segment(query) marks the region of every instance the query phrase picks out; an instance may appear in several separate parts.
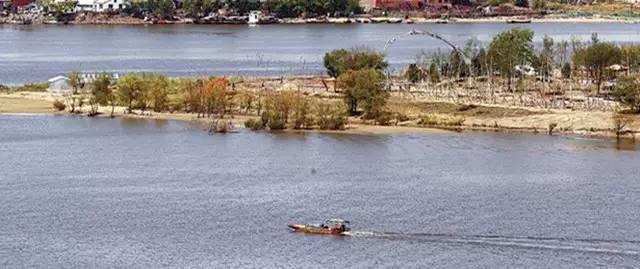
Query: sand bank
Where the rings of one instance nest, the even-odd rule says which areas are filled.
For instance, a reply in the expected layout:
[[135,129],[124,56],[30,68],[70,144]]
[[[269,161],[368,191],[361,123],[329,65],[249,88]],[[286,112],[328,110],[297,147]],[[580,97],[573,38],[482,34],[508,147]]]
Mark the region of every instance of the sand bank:
[[[403,105],[414,110],[413,113],[432,114],[446,116],[464,117],[464,122],[462,126],[445,127],[420,125],[415,117],[410,120],[387,126],[374,125],[369,122],[364,122],[354,118],[350,119],[346,130],[338,131],[312,130],[288,130],[284,132],[312,132],[358,134],[389,134],[412,133],[438,133],[468,130],[511,132],[548,133],[549,125],[555,125],[554,134],[603,137],[611,137],[615,135],[612,130],[614,126],[614,112],[590,111],[555,110],[513,108],[497,106],[483,106],[478,108],[478,114],[472,111],[460,112],[456,110],[453,104],[431,103],[408,103]],[[55,112],[52,105],[53,100],[61,98],[47,93],[14,93],[0,95],[0,113],[68,113],[66,112]],[[198,118],[195,114],[183,113],[165,113],[151,112],[127,114],[124,107],[115,107],[114,112],[115,117],[176,120],[193,122],[201,125],[205,130],[209,125],[212,119],[204,118]],[[628,115],[629,122],[626,127],[630,137],[640,134],[640,115]],[[250,115],[234,115],[226,118],[239,128],[243,128],[244,122],[248,119],[258,117]],[[109,117],[111,113],[111,107],[99,107],[100,117]],[[86,106],[82,110],[85,114],[90,107]]]

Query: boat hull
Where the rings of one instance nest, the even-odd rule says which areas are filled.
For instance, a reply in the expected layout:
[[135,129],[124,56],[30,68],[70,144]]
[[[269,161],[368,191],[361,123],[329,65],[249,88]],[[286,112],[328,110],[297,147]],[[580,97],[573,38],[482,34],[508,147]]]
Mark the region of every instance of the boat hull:
[[289,224],[288,227],[292,229],[295,232],[301,232],[311,234],[315,234],[334,235],[340,235],[345,231],[338,229],[329,228],[313,227],[308,225],[302,224]]

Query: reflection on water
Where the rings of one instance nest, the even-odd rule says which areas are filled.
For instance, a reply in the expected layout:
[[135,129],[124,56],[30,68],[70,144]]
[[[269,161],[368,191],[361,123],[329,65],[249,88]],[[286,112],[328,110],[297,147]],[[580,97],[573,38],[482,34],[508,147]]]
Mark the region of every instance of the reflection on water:
[[638,149],[638,145],[636,142],[635,138],[631,138],[623,137],[615,140],[615,146],[617,150],[634,151]]
[[635,138],[627,137],[621,137],[620,139],[610,138],[590,138],[571,137],[567,138],[567,139],[573,142],[567,145],[569,149],[586,150],[601,150],[605,149],[623,151],[636,151],[640,149],[640,146],[637,142]]
[[153,120],[154,126],[157,128],[162,128],[167,127],[169,121],[165,119],[155,119],[157,120]]
[[[493,133],[462,133],[371,135],[276,133],[243,131],[225,135],[209,135],[201,128],[185,122],[55,116],[0,115],[0,264],[5,268],[73,267],[80,268],[408,268],[550,268],[560,269],[635,268],[640,264],[640,213],[639,151],[614,151],[615,143],[605,140],[592,140],[539,135],[513,135]],[[340,217],[352,221],[353,237],[309,236],[288,232],[287,222]],[[378,233],[366,231],[397,231]]]

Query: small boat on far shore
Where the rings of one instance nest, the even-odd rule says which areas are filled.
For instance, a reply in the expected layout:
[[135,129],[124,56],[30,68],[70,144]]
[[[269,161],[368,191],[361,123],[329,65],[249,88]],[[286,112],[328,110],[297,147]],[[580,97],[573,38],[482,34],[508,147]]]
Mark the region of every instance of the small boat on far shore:
[[525,17],[516,17],[518,18],[514,18],[508,19],[507,18],[506,23],[513,24],[517,24],[530,23],[533,21],[529,18]]

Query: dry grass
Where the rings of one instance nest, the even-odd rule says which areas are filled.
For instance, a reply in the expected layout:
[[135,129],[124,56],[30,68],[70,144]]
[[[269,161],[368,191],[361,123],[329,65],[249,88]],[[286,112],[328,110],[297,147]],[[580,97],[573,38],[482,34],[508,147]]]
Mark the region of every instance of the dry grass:
[[542,113],[525,109],[487,106],[481,106],[457,104],[441,102],[414,102],[393,98],[389,103],[390,110],[402,113],[412,118],[417,118],[425,114],[447,114],[456,116],[467,117],[494,118],[517,117],[534,115]]
[[43,100],[20,98],[6,97],[0,97],[0,113],[35,113],[54,112],[52,102],[47,101]]

